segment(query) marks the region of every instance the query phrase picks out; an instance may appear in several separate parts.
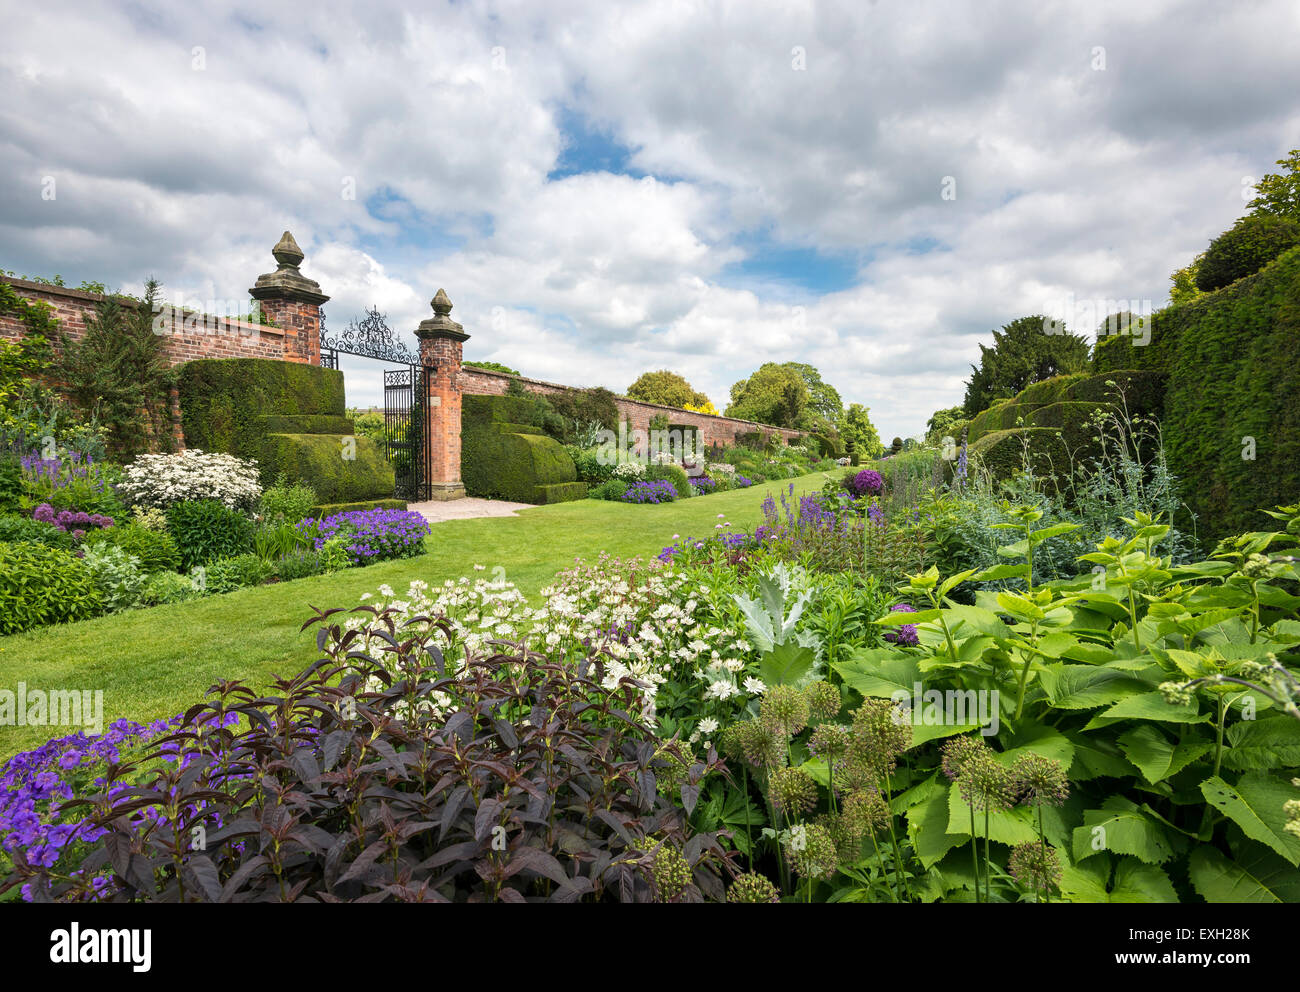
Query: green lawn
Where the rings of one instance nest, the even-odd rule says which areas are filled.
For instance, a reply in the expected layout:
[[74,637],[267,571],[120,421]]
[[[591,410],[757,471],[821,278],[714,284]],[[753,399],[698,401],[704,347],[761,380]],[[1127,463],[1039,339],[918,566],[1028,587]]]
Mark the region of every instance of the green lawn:
[[[0,687],[16,691],[19,681],[31,689],[104,690],[105,723],[123,717],[139,721],[172,717],[197,700],[219,678],[242,678],[258,686],[276,674],[291,675],[315,659],[313,633],[298,631],[313,607],[356,606],[359,596],[387,582],[399,594],[414,577],[432,583],[471,574],[476,563],[487,567],[486,577],[498,566],[530,599],[576,557],[593,558],[603,551],[619,556],[656,554],[676,533],[684,537],[711,534],[721,512],[737,528],[752,528],[760,517],[759,505],[764,495],[789,485],[788,481],[655,506],[638,506],[590,500],[528,509],[513,517],[450,521],[434,525],[425,556],[279,584],[264,586],[175,605],[131,611],[0,639]],[[46,739],[72,732],[65,728],[1,726],[0,758],[31,748]],[[796,492],[820,488],[824,477],[819,473],[794,479]]]

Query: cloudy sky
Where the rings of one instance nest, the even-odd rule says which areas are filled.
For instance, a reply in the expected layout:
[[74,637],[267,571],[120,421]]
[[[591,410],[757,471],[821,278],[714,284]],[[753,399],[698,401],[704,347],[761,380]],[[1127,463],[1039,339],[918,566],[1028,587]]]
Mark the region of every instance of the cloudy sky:
[[[3,3],[0,51],[0,268],[135,291],[151,273],[184,300],[243,300],[283,229],[291,229],[308,257],[302,269],[329,293],[328,324],[337,330],[373,303],[408,337],[441,285],[470,335],[466,358],[500,361],[537,378],[623,390],[645,369],[673,368],[724,406],[730,384],[768,360],[816,364],[847,401],[867,404],[883,436],[920,434],[931,411],[960,401],[964,379],[990,329],[1029,312],[1070,318],[1095,300],[1166,301],[1169,276],[1243,211],[1251,182],[1300,141],[1300,3],[1279,2],[1024,2],[693,2],[221,3]],[[377,367],[346,362],[350,404],[379,401]]]

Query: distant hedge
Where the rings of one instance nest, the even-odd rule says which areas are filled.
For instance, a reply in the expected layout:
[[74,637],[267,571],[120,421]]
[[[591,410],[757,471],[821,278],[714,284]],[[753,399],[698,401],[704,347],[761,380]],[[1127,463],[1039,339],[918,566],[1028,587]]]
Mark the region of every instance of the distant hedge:
[[968,456],[996,478],[1002,479],[1008,478],[1024,468],[1026,455],[1035,474],[1044,477],[1060,475],[1071,463],[1070,451],[1060,431],[1044,427],[1021,427],[994,430],[984,434],[968,445]]
[[309,481],[321,503],[354,502],[391,497],[395,489],[394,467],[385,458],[379,446],[370,438],[349,435],[276,433],[263,438],[258,458],[263,480],[273,480],[284,474],[288,479]]
[[583,498],[586,494],[586,484],[578,481],[575,464],[558,441],[520,423],[528,419],[528,399],[514,396],[467,396],[462,397],[462,480],[469,495],[503,499],[534,504],[561,502]]
[[406,510],[408,505],[406,501],[395,499],[376,499],[351,502],[320,504],[312,508],[312,517],[321,518],[344,512],[361,511],[379,509]]

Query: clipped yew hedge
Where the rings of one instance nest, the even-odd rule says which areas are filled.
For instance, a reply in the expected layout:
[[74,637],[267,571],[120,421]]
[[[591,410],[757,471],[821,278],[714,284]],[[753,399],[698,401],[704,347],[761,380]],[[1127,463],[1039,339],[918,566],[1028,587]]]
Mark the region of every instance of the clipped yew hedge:
[[467,396],[462,397],[462,480],[469,495],[538,504],[562,502],[585,498],[586,484],[578,481],[576,467],[562,445],[536,428],[519,423],[527,417],[528,398],[508,396]]
[[1162,371],[1151,369],[1106,370],[1103,374],[1079,374],[1059,376],[1031,384],[1014,398],[999,401],[970,420],[967,439],[972,443],[988,433],[1013,429],[1019,426],[1055,427],[1067,432],[1073,446],[1090,443],[1092,432],[1086,427],[1095,409],[1112,407],[1121,391],[1130,413],[1156,415],[1162,409],[1167,378]]
[[[177,370],[183,429],[188,447],[257,458],[263,436],[278,431],[268,430],[265,418],[325,415],[346,420],[343,372],[311,365],[268,359],[201,359],[185,363]],[[328,433],[314,430],[300,433]]]
[[1269,522],[1260,509],[1300,500],[1300,248],[1292,248],[1257,272],[1189,302],[1171,306],[1155,315],[1150,345],[1142,348],[1124,336],[1102,339],[1094,354],[1094,369],[1107,373],[1120,366],[1153,370],[1168,375],[1162,413],[1162,424],[1170,468],[1182,481],[1184,499],[1197,517],[1197,533],[1208,542],[1232,533],[1263,528]]
[[395,470],[374,440],[363,436],[320,434],[268,434],[263,439],[258,459],[263,480],[274,480],[282,474],[291,480],[302,480],[312,484],[321,503],[342,503],[392,497],[395,490]]
[[181,365],[178,376],[183,428],[188,446],[257,460],[263,485],[272,484],[282,473],[291,481],[311,484],[322,504],[345,504],[392,499],[395,489],[394,470],[374,441],[354,434],[354,423],[346,417],[343,372],[279,359],[244,359],[201,359]]
[[[1242,531],[1264,529],[1268,520],[1259,509],[1300,500],[1300,249],[1292,249],[1259,272],[1187,304],[1169,310],[1173,357],[1164,418],[1166,443],[1172,470],[1184,481],[1185,499],[1199,518],[1198,529],[1203,535],[1215,538]],[[1254,438],[1253,460],[1250,455],[1248,438]]]

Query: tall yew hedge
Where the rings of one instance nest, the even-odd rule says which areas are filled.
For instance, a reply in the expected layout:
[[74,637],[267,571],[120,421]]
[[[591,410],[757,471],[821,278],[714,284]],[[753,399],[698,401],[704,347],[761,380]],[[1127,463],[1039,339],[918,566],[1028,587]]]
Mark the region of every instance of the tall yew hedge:
[[1101,372],[1123,367],[1168,370],[1168,380],[1162,422],[1171,469],[1180,478],[1187,503],[1198,518],[1197,531],[1202,538],[1214,539],[1235,532],[1261,528],[1269,521],[1259,510],[1300,499],[1300,247],[1287,251],[1264,268],[1217,291],[1157,313],[1149,346],[1137,348],[1125,337],[1105,338],[1096,349],[1095,366]]

